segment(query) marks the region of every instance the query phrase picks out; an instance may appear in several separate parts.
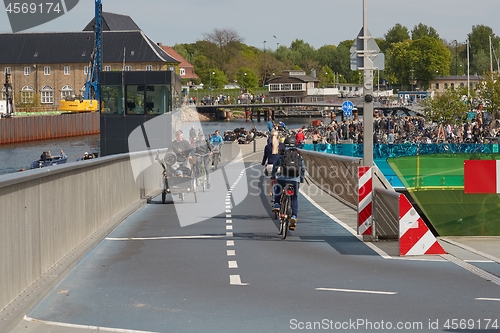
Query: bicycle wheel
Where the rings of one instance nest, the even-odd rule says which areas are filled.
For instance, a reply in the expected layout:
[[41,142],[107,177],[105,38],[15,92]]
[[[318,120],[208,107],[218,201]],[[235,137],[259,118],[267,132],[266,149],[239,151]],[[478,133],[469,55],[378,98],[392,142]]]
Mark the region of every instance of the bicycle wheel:
[[213,155],[214,163],[214,170],[217,170],[218,167],[219,157],[220,156],[219,153],[217,153]]
[[289,200],[289,196],[285,196],[283,208],[283,213],[281,217],[282,223],[281,222],[283,232],[282,233],[282,238],[285,239],[286,239],[287,234],[288,230],[289,219],[288,212]]
[[197,191],[198,193],[197,178],[192,178],[192,189],[194,196],[194,200],[196,204],[198,202]]

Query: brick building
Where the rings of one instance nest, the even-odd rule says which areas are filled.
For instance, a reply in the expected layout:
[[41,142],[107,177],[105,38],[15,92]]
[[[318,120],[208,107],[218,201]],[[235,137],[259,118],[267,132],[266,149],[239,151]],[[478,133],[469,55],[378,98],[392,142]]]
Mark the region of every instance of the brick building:
[[[17,108],[27,105],[58,106],[59,100],[72,95],[83,95],[87,75],[91,67],[92,52],[94,47],[94,34],[93,29],[94,19],[81,32],[0,34],[0,69],[9,74],[14,96],[14,103]],[[102,17],[102,54],[103,60],[102,71],[141,71],[172,70],[179,74],[179,60],[175,59],[168,54],[142,31],[129,16],[103,12]],[[5,99],[5,89],[1,99]]]

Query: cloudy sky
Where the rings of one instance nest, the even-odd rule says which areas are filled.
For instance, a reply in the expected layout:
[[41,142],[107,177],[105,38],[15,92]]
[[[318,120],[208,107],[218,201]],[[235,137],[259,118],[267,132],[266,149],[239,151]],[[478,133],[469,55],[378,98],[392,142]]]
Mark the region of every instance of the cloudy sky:
[[[236,30],[245,43],[259,48],[274,49],[279,45],[289,46],[295,39],[301,39],[316,48],[329,44],[337,45],[343,40],[355,38],[363,25],[363,0],[185,0],[181,1],[163,0],[102,0],[103,11],[116,13],[130,16],[145,33],[156,42],[171,45],[178,43],[190,43],[203,39],[203,35],[217,29],[231,28]],[[398,22],[410,30],[419,23],[435,28],[441,37],[449,41],[457,40],[463,44],[474,25],[485,25],[491,27],[496,35],[500,35],[500,0],[367,0],[367,12],[368,28],[374,37],[383,37],[385,33]],[[94,0],[80,0],[77,6],[66,14],[52,21],[31,29],[27,32],[81,31],[94,16]],[[0,33],[12,32],[6,12],[1,10],[0,19]]]

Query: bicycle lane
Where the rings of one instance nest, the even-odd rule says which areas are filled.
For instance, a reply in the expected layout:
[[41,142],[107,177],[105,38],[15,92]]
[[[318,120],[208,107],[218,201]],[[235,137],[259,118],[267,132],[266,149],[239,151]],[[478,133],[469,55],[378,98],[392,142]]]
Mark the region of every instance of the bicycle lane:
[[[449,263],[385,260],[300,195],[298,230],[290,233],[285,241],[278,234],[277,222],[271,217],[270,200],[262,189],[261,167],[246,164],[246,178],[240,177],[242,172],[235,172],[222,187],[200,194],[200,201],[223,208],[224,212],[201,222],[182,227],[173,205],[161,205],[158,197],[135,213],[87,255],[29,314],[34,319],[73,324],[85,331],[92,329],[118,331],[122,329],[156,332],[271,332],[289,332],[297,322],[321,321],[327,319],[343,322],[360,318],[373,321],[404,320],[426,321],[437,316],[452,315],[484,318],[498,312],[471,297],[498,297],[500,293],[489,283]],[[189,198],[180,205],[202,216],[201,205],[189,202]],[[407,311],[410,302],[418,309]],[[446,310],[450,304],[454,304],[452,312]],[[236,203],[244,195],[243,202]]]
[[[237,271],[245,285],[241,287],[241,296],[230,301],[240,310],[238,320],[253,325],[254,331],[285,331],[296,328],[296,323],[319,322],[328,319],[341,323],[359,319],[374,322],[382,320],[393,322],[419,322],[427,329],[433,319],[443,323],[449,318],[498,318],[497,308],[477,299],[492,294],[499,295],[500,291],[496,285],[467,272],[454,264],[441,259],[421,260],[390,260],[383,258],[341,225],[340,221],[333,220],[305,198],[302,193],[299,197],[299,217],[297,227],[284,241],[278,234],[278,224],[271,212],[271,203],[264,185],[247,197],[243,203],[232,209],[232,221],[234,238],[233,259],[238,262]],[[248,179],[259,178],[260,166],[248,169]],[[239,329],[244,332],[252,330]]]

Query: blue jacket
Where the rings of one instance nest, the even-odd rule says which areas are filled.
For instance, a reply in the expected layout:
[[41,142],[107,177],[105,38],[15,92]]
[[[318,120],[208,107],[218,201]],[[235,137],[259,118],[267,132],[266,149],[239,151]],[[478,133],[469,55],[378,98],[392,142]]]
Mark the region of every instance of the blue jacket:
[[223,142],[222,136],[218,135],[213,135],[212,137],[211,135],[210,142],[212,144],[222,144]]
[[[302,177],[304,177],[306,169],[305,164],[302,157],[301,156],[301,161],[302,163],[300,175],[296,177],[288,177],[282,174],[279,174],[277,178],[286,182],[289,181],[300,182]],[[280,153],[279,155],[273,164],[273,170],[272,168],[271,178],[276,178],[276,174],[279,167],[281,166],[282,162],[281,160],[282,156]],[[291,149],[289,148],[285,148],[285,150]]]

